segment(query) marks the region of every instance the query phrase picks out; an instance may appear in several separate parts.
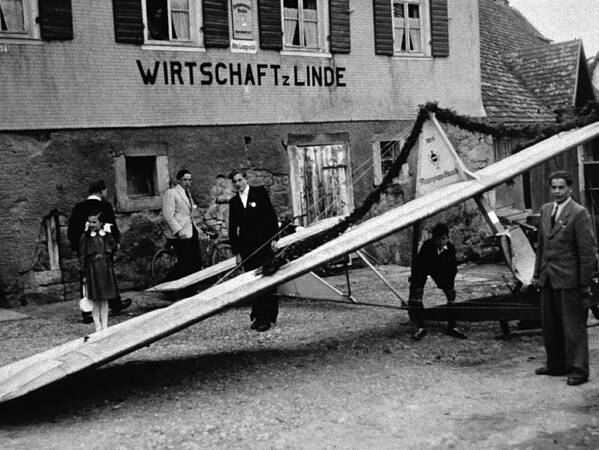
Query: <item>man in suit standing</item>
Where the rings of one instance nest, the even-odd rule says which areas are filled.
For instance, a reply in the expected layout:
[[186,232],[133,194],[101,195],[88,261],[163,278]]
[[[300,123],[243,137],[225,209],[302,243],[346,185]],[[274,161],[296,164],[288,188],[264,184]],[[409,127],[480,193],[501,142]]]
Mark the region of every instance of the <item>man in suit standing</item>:
[[192,198],[190,191],[192,176],[188,170],[182,169],[176,175],[178,185],[167,190],[163,197],[162,213],[167,226],[166,235],[171,241],[177,256],[177,263],[167,278],[171,280],[180,278],[200,270],[202,265],[199,241],[199,232],[193,220],[193,213],[197,207]]
[[[263,265],[276,248],[276,241],[278,229],[277,217],[268,193],[264,186],[249,186],[245,171],[235,170],[228,175],[238,193],[229,200],[229,239],[232,251],[236,256],[237,265],[242,264],[244,270],[253,270]],[[252,329],[261,332],[268,330],[276,321],[278,313],[278,302],[275,296],[269,292],[254,300],[250,316]]]
[[[90,185],[89,190],[89,195],[86,200],[78,203],[74,207],[70,217],[67,234],[73,251],[78,254],[79,250],[79,245],[81,237],[85,231],[89,214],[94,211],[100,211],[100,220],[110,228],[110,232],[118,245],[120,238],[120,233],[117,225],[114,211],[112,205],[106,200],[107,196],[107,186],[103,180],[98,180]],[[131,299],[126,299],[122,300],[119,295],[108,305],[113,313],[116,314],[131,305]],[[82,311],[83,323],[90,323],[93,321],[91,311]],[[83,297],[83,283],[81,283],[81,294]]]
[[579,385],[589,380],[589,360],[587,328],[587,307],[584,301],[589,297],[591,283],[596,260],[596,244],[590,215],[587,209],[574,201],[571,197],[573,180],[570,174],[564,171],[558,171],[551,174],[549,178],[551,194],[555,201],[543,205],[541,209],[533,284],[542,289],[541,302],[543,336],[547,360],[546,365],[535,370],[537,375],[568,375],[567,385]]

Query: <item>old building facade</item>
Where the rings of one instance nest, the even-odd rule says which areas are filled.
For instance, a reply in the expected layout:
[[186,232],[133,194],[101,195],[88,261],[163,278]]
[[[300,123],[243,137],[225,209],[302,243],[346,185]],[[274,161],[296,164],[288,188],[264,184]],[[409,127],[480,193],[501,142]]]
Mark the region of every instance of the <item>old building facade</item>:
[[[224,176],[233,168],[249,168],[251,181],[269,186],[278,212],[306,223],[328,215],[349,212],[378,181],[410,128],[419,104],[432,100],[463,114],[484,117],[481,90],[478,1],[416,0],[376,0],[372,2],[353,0],[115,0],[108,2],[97,0],[18,0],[1,6],[0,51],[0,163],[2,178],[0,197],[2,220],[0,267],[0,302],[9,304],[19,298],[41,295],[59,300],[76,296],[76,265],[63,232],[73,205],[86,196],[90,181],[105,179],[123,236],[118,268],[124,288],[148,285],[149,260],[162,239],[158,231],[160,197],[179,168],[185,167],[194,174],[193,193],[209,226],[221,227],[226,220],[226,200],[231,190]],[[409,170],[388,201],[403,201],[413,194]],[[490,143],[476,140],[470,148],[476,153],[484,143],[487,160]]]

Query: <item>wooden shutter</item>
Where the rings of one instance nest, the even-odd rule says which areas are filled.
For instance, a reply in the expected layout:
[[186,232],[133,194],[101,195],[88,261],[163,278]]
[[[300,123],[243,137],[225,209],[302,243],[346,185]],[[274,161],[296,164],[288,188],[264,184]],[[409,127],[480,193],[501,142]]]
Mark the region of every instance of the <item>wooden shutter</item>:
[[39,0],[39,21],[42,39],[47,41],[56,40],[73,40],[73,34],[72,17],[71,0]]
[[374,20],[375,44],[375,54],[392,56],[394,53],[393,30],[392,17],[391,0],[373,0]]
[[142,44],[144,39],[141,0],[113,0],[113,8],[115,35],[115,39],[117,43],[132,44]]
[[283,36],[281,10],[281,4],[280,0],[258,0],[259,25],[260,47],[261,49],[282,50],[283,46]]
[[431,31],[432,53],[432,57],[445,57],[449,56],[449,42],[448,19],[448,4],[447,0],[430,0],[431,22]]
[[349,0],[329,0],[329,11],[330,33],[329,39],[330,51],[332,53],[350,54],[350,23]]
[[210,47],[225,48],[229,47],[230,39],[228,5],[229,0],[203,0],[203,21],[204,43],[206,48]]

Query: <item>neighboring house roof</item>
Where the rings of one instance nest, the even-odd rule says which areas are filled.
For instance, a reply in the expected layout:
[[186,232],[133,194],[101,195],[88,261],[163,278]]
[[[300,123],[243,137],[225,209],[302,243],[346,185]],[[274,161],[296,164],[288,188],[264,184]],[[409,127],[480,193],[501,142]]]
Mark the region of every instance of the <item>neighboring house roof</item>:
[[513,72],[517,74],[528,90],[554,109],[562,109],[572,106],[576,103],[577,82],[581,55],[581,41],[576,40],[566,42],[527,48],[504,54],[504,60]]
[[479,0],[480,35],[481,47],[481,83],[483,103],[489,120],[513,123],[549,122],[555,120],[555,116],[547,106],[529,90],[507,64],[503,57],[505,53],[528,47],[535,47],[549,43],[518,11],[501,2],[494,0]]
[[479,0],[479,10],[481,45],[481,82],[483,103],[488,117],[491,121],[511,123],[553,122],[557,119],[556,111],[573,106],[578,106],[595,97],[580,40],[552,44],[536,30],[528,20],[505,0]]

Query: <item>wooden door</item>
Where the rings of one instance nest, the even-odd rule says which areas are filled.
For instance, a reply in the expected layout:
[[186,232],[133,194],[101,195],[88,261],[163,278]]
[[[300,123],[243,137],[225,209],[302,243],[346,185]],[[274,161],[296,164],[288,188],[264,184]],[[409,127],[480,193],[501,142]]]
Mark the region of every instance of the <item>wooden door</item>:
[[302,216],[300,220],[304,226],[325,218],[349,214],[352,208],[353,199],[349,172],[348,155],[348,146],[344,144],[329,144],[327,145],[314,145],[296,146],[294,151],[292,165],[296,168],[294,177],[292,174],[293,207],[295,216]]

